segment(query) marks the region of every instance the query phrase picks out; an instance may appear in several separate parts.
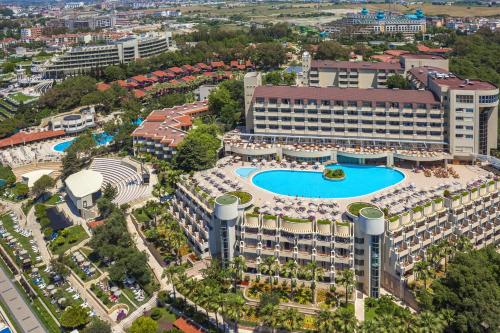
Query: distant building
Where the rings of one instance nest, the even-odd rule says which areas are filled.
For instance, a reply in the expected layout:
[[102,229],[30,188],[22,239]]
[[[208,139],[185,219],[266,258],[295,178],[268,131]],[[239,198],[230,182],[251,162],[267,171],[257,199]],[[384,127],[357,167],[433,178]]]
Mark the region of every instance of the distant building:
[[64,8],[69,9],[73,9],[80,8],[84,7],[84,2],[69,2],[65,4]]
[[426,18],[421,10],[417,10],[415,14],[409,14],[405,15],[388,12],[379,11],[375,13],[370,13],[365,7],[360,13],[350,14],[335,22],[331,25],[324,27],[324,31],[334,34],[340,34],[344,33],[353,34],[376,34],[380,33],[391,34],[395,34],[400,33],[404,35],[412,35],[418,33],[426,33]]
[[172,36],[171,32],[166,32],[162,33],[150,33],[139,36],[132,36],[120,39],[107,45],[74,47],[64,54],[55,56],[44,65],[43,73],[43,77],[51,79],[65,77],[65,76],[88,72],[93,68],[103,68],[110,65],[116,65],[128,63],[141,58],[145,58],[159,54],[168,50],[172,44]]

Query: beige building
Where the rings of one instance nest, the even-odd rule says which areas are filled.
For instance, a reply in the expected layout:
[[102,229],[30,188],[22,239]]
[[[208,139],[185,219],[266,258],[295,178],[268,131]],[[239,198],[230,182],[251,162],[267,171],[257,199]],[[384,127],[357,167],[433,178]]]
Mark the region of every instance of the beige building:
[[171,32],[164,32],[162,33],[150,33],[140,36],[126,37],[107,45],[101,45],[74,47],[64,54],[54,56],[53,58],[43,65],[42,74],[44,78],[51,79],[88,72],[94,68],[105,68],[106,66],[113,65],[125,64],[138,59],[148,57],[159,54],[168,50],[172,44],[172,36]]

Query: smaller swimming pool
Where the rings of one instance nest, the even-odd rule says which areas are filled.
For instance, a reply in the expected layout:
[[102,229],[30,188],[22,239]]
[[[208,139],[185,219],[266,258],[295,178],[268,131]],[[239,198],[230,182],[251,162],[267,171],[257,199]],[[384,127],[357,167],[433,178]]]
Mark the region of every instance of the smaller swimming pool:
[[244,178],[248,178],[249,175],[253,172],[259,169],[252,167],[241,167],[235,170],[235,171],[240,177]]
[[[94,138],[96,142],[97,146],[107,145],[108,144],[113,140],[113,136],[107,133],[103,132],[98,134],[94,134]],[[72,144],[75,138],[73,138],[59,143],[53,146],[52,149],[57,152],[61,153],[67,150]]]

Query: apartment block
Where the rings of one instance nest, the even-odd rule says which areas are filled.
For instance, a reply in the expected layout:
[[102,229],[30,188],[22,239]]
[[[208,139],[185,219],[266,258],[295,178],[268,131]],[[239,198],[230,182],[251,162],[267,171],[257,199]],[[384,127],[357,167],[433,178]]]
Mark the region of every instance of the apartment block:
[[132,36],[123,38],[106,45],[90,46],[74,47],[64,54],[54,56],[53,58],[44,65],[43,73],[43,77],[51,79],[87,72],[94,68],[103,68],[110,65],[117,65],[148,57],[159,54],[168,50],[172,44],[172,36],[171,32],[165,32],[161,33],[150,33],[138,36]]

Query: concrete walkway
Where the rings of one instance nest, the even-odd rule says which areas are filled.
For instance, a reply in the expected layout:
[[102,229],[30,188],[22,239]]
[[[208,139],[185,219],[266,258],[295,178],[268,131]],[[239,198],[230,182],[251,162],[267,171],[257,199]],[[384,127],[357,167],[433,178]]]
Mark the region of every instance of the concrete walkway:
[[355,293],[355,304],[354,302],[355,308],[355,316],[359,323],[364,321],[365,314],[364,305],[365,298],[369,297],[360,291],[356,290]]
[[8,305],[8,309],[15,320],[23,331],[22,333],[46,333],[42,325],[22,296],[20,292],[9,278],[7,274],[0,265],[0,297],[4,304]]

